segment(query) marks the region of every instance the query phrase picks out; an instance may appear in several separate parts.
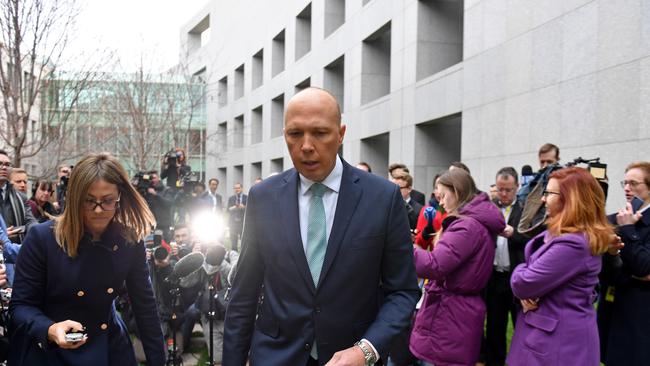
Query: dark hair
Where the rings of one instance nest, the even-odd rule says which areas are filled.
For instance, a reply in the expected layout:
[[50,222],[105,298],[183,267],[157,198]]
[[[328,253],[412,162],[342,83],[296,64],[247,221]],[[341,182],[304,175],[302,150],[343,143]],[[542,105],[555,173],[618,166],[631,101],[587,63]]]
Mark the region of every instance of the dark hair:
[[396,169],[401,169],[405,172],[410,174],[409,170],[405,164],[399,163],[392,163],[394,164],[390,164],[388,170],[389,168],[389,173],[392,173]]
[[538,152],[538,156],[542,154],[547,153],[553,150],[555,151],[555,156],[558,161],[560,160],[560,151],[559,147],[551,143],[545,143],[545,144],[541,146]]
[[413,179],[411,175],[407,173],[399,174],[399,175],[392,178],[396,180],[401,180],[406,182],[407,184],[406,188],[411,188],[413,184]]
[[213,178],[209,179],[208,183],[210,184],[212,181],[216,181],[217,185],[219,184],[219,180],[216,178]]
[[156,170],[150,170],[145,173],[148,175],[159,175],[158,171]]
[[1,149],[0,149],[0,155],[4,155],[8,157],[10,156],[8,154],[5,150]]
[[463,163],[459,161],[455,161],[450,164],[450,167],[458,168],[463,170],[469,174],[471,175],[470,169]]
[[507,178],[505,177],[510,177],[514,178],[515,183],[518,184],[518,174],[516,170],[512,167],[504,167],[498,170],[495,178],[502,177]]
[[55,184],[52,182],[48,180],[44,179],[38,179],[32,186],[32,200],[36,202],[35,195],[36,191],[40,188],[41,189],[45,188],[47,190],[51,193],[55,192],[54,191]]
[[361,165],[366,167],[369,173],[372,173],[372,170],[369,164],[365,162],[360,162],[356,165]]

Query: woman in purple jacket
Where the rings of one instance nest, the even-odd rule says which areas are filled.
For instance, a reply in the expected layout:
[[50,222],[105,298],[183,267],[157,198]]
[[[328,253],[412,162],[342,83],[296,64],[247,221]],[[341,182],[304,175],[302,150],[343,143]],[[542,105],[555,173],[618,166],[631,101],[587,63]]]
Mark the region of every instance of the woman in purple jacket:
[[595,289],[601,267],[600,255],[607,251],[609,244],[615,236],[606,218],[604,193],[598,183],[584,168],[567,168],[555,172],[551,175],[542,199],[546,207],[548,229],[531,240],[525,247],[525,263],[516,267],[512,274],[511,283],[513,294],[522,301],[523,314],[519,314],[507,362],[509,366],[562,365],[599,366],[599,343],[594,304],[596,296]]
[[441,232],[437,234],[432,252],[415,248],[414,258],[417,275],[428,280],[424,299],[416,318],[410,341],[410,350],[419,359],[437,366],[466,365],[474,365],[478,358],[486,309],[480,293],[485,286],[492,271],[497,235],[505,229],[504,217],[486,194],[477,190],[474,181],[468,173],[460,169],[454,169],[443,174],[438,181],[438,188],[441,198],[440,203],[450,215],[443,221]]

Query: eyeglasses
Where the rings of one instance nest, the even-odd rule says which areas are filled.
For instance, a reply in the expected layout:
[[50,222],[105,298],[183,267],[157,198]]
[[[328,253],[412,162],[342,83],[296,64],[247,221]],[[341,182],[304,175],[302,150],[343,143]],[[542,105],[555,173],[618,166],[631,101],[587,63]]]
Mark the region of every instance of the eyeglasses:
[[0,167],[8,168],[12,167],[12,163],[10,162],[0,162]]
[[546,198],[550,195],[552,194],[559,195],[561,194],[558,192],[556,192],[545,190],[542,192],[542,196],[545,198]]
[[114,211],[117,207],[120,200],[119,197],[116,199],[107,199],[99,201],[95,201],[94,199],[88,199],[84,200],[83,205],[84,209],[90,211],[94,211],[98,206],[104,211]]
[[624,180],[620,182],[621,187],[624,188],[625,188],[626,185],[628,185],[632,188],[634,188],[641,184],[647,184],[644,182],[640,182],[632,180]]

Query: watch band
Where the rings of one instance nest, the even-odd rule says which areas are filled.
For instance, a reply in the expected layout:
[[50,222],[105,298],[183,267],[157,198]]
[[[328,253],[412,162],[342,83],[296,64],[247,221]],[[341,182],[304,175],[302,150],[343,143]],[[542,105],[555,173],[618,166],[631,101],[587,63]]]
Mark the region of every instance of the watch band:
[[366,343],[362,341],[355,342],[355,346],[358,346],[362,351],[364,355],[365,363],[366,366],[371,366],[375,364],[377,360],[377,358],[375,354]]

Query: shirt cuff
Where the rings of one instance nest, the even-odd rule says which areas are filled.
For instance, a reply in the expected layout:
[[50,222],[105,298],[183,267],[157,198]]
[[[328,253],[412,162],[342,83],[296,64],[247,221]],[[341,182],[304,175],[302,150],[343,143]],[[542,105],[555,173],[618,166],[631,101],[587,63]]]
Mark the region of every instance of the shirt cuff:
[[372,350],[374,353],[378,362],[379,358],[380,360],[380,356],[378,352],[372,343],[367,339],[364,338],[360,340],[362,341],[369,345]]

